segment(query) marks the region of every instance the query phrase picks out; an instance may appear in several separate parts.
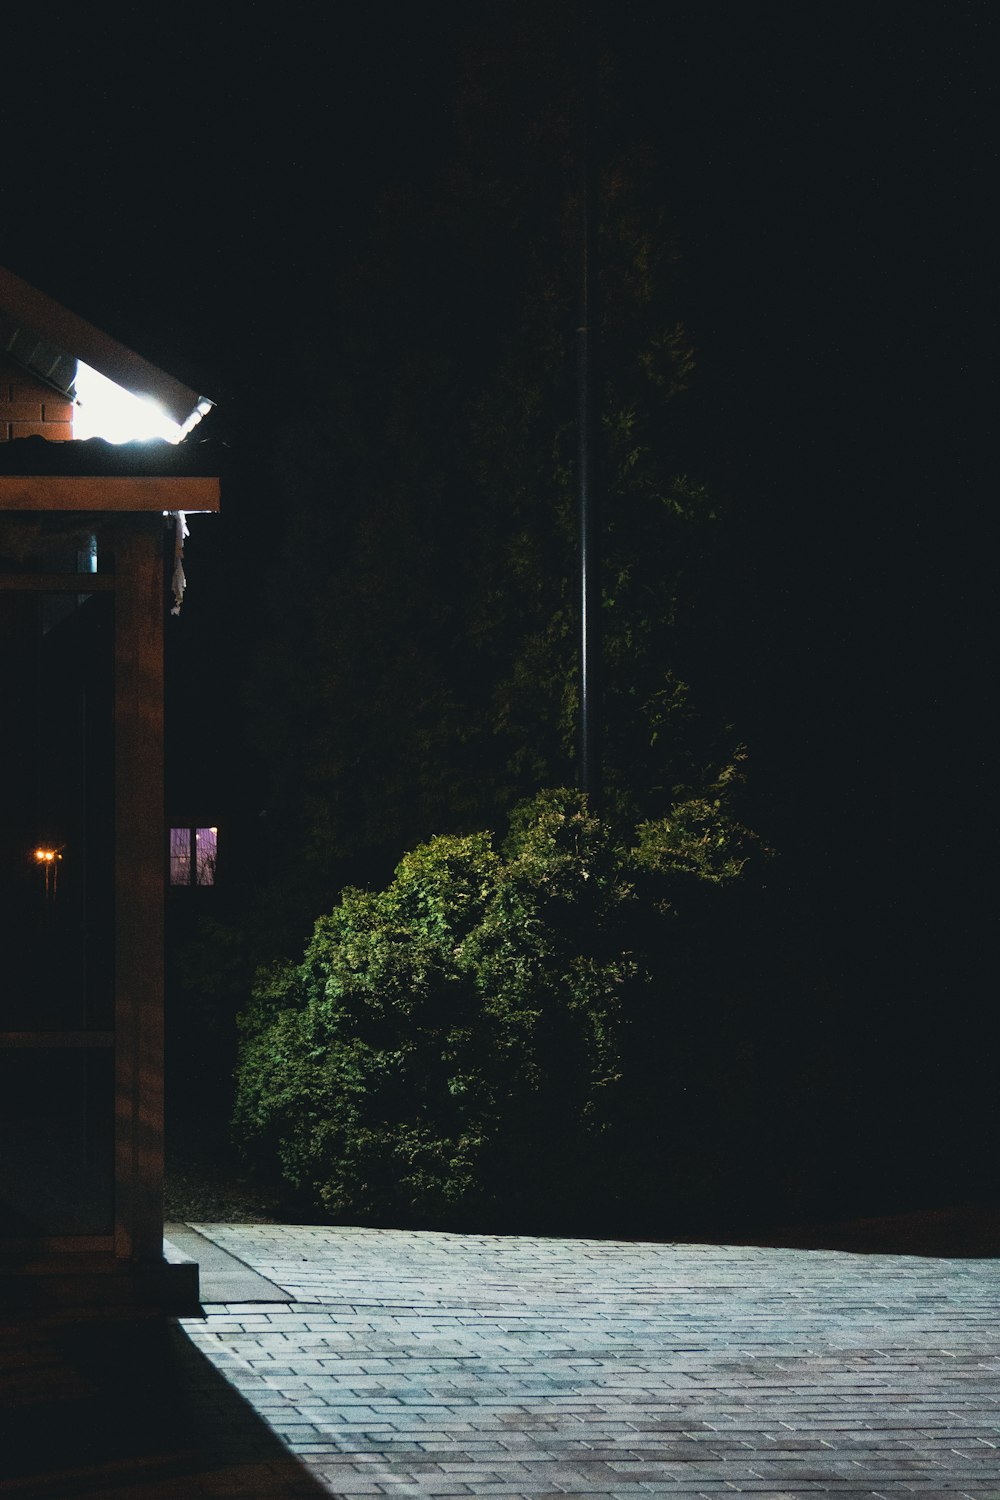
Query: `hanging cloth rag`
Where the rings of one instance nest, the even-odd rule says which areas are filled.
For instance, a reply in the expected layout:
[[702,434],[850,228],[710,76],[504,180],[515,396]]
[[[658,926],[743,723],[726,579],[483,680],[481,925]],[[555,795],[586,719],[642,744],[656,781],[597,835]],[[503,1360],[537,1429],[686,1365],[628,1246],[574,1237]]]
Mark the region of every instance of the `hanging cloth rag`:
[[184,543],[189,534],[185,513],[180,511],[170,513],[175,522],[174,566],[172,580],[172,588],[174,603],[170,613],[174,616],[179,615],[186,586],[186,579],[183,565]]

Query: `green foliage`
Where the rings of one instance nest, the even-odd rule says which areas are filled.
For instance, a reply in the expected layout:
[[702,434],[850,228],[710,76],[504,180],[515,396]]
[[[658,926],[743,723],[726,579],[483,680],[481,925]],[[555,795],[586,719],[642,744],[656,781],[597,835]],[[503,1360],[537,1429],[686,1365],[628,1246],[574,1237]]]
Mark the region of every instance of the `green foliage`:
[[731,805],[732,790],[742,779],[739,768],[744,756],[739,752],[733,763],[725,767],[704,795],[692,797],[674,805],[666,817],[641,822],[636,829],[637,841],[633,853],[638,865],[646,871],[665,876],[693,876],[700,880],[721,885],[735,880],[741,875],[752,853],[760,847],[758,837],[733,819]]
[[[630,1030],[655,987],[668,983],[672,930],[661,901],[643,906],[636,889],[649,872],[721,881],[736,861],[725,845],[727,823],[722,798],[708,810],[678,807],[670,830],[641,830],[635,849],[615,839],[607,822],[594,816],[582,794],[560,789],[542,793],[516,809],[501,848],[489,834],[435,838],[406,855],[383,892],[348,889],[335,909],[317,922],[301,963],[262,972],[243,1024],[235,1129],[254,1157],[272,1164],[313,1209],[331,1218],[414,1224],[563,1223],[590,1206],[615,1200],[636,1079],[629,1076]],[[692,854],[707,837],[712,852]]]

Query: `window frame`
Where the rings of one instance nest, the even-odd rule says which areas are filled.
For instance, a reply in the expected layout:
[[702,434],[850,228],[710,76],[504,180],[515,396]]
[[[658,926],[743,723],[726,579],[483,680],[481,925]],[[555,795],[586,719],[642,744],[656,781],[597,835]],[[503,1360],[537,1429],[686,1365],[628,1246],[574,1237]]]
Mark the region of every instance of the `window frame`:
[[[218,826],[202,822],[170,819],[167,829],[167,887],[170,892],[186,890],[205,891],[214,889],[218,880]],[[198,839],[201,834],[210,834],[211,853],[206,855],[203,861],[199,860]],[[187,879],[174,879],[175,868],[182,859],[185,863]],[[175,847],[176,835],[186,834],[186,849]],[[206,871],[208,878],[201,878]]]

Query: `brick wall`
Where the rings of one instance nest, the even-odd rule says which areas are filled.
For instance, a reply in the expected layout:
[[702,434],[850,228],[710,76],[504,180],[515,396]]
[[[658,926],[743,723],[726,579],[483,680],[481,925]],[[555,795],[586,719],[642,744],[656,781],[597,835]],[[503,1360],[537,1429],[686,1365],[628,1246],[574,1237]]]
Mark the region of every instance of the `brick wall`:
[[57,440],[72,439],[72,403],[11,360],[0,356],[0,441],[35,435]]

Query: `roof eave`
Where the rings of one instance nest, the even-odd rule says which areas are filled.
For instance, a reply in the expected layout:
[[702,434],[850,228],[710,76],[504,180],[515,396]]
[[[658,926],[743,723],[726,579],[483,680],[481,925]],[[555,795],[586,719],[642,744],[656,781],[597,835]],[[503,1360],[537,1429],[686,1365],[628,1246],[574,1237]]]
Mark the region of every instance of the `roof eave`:
[[[133,394],[152,398],[184,429],[193,425],[214,403],[41,292],[0,265],[0,313],[8,330],[3,344],[18,359],[18,335],[35,336],[72,363],[79,359]],[[53,367],[47,378],[66,390],[66,366]]]

